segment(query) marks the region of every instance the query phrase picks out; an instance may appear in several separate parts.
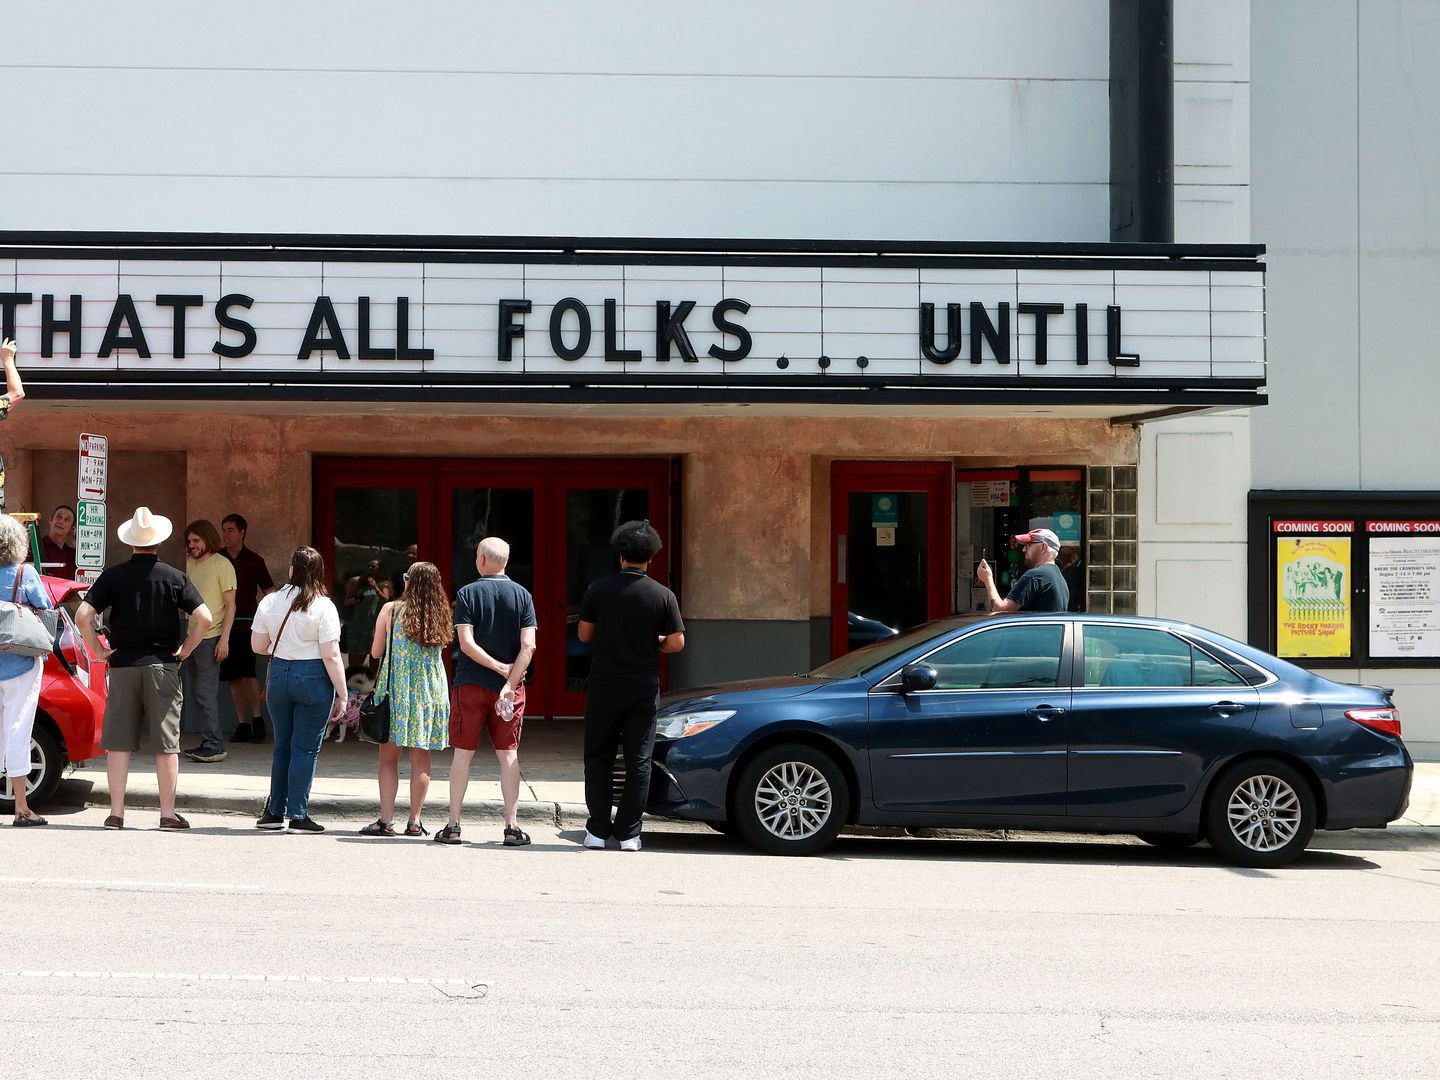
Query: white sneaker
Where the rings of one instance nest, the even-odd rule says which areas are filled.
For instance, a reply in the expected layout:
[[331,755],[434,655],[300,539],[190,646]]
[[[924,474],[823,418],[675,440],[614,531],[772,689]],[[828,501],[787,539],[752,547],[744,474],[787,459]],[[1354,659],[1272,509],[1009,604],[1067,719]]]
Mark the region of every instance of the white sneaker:
[[584,839],[584,847],[588,849],[604,849],[606,841],[591,834],[587,830]]
[[637,836],[620,842],[620,851],[630,851],[637,852],[641,850],[641,837]]

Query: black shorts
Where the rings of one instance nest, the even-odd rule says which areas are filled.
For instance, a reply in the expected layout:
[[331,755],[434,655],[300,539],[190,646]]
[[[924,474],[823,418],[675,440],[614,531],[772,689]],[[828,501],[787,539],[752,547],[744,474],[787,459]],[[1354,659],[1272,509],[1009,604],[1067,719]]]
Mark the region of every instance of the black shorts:
[[252,622],[248,620],[236,621],[232,626],[229,641],[229,653],[220,665],[220,679],[227,682],[247,678],[256,678],[256,657],[251,645]]

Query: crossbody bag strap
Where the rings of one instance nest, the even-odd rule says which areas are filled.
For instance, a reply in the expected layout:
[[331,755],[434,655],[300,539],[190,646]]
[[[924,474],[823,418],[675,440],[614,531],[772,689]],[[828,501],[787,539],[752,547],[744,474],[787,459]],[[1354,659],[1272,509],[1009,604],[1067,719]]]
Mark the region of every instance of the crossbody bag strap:
[[395,625],[396,611],[403,608],[403,603],[397,603],[396,608],[392,607],[386,658],[387,669],[386,692],[387,699],[391,696],[391,688],[393,681],[394,655]]
[[16,567],[15,575],[12,586],[12,594],[10,600],[12,604],[18,604],[19,589],[24,572],[24,564],[22,563]]
[[272,647],[269,655],[273,658],[275,656],[281,636],[291,614],[293,614],[294,609],[292,606],[287,612],[281,624],[278,632],[272,643]]

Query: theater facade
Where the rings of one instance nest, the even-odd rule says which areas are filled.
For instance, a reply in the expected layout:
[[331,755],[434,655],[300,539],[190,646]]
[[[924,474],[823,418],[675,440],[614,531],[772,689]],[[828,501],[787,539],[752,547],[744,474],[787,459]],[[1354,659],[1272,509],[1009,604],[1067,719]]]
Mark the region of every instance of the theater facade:
[[[1054,528],[1066,548],[1076,608],[1134,614],[1156,605],[1144,551],[1148,500],[1184,500],[1186,484],[1245,491],[1248,463],[1183,442],[1186,461],[1155,488],[1144,435],[1176,417],[1235,417],[1265,401],[1265,294],[1262,249],[1247,245],[981,244],[348,236],[10,233],[0,237],[0,307],[6,336],[17,336],[29,398],[1,430],[12,510],[75,502],[78,438],[93,433],[109,438],[108,516],[118,522],[140,503],[183,522],[239,511],[277,576],[301,542],[322,551],[338,594],[376,558],[393,582],[414,557],[436,562],[453,589],[472,579],[474,543],[492,533],[512,543],[512,575],[534,591],[541,630],[530,699],[534,715],[577,715],[589,656],[573,630],[585,583],[613,567],[606,538],[619,521],[648,517],[667,542],[653,570],[679,593],[690,642],[666,672],[671,687],[803,670],[892,629],[984,605],[971,576],[979,556],[999,562],[1003,589],[1019,566],[1004,538],[1035,526]],[[127,557],[110,532],[108,562]],[[182,560],[179,537],[163,555]]]

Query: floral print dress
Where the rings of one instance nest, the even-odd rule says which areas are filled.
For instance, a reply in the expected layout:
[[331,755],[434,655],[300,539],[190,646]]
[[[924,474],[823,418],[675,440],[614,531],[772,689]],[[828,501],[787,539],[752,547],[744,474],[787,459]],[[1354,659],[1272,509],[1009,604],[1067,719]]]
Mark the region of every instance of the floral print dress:
[[449,722],[449,693],[442,657],[443,646],[431,647],[416,643],[405,635],[402,625],[404,605],[398,602],[392,610],[392,629],[376,680],[376,693],[384,695],[388,678],[391,704],[391,742],[400,747],[441,750],[448,746]]

